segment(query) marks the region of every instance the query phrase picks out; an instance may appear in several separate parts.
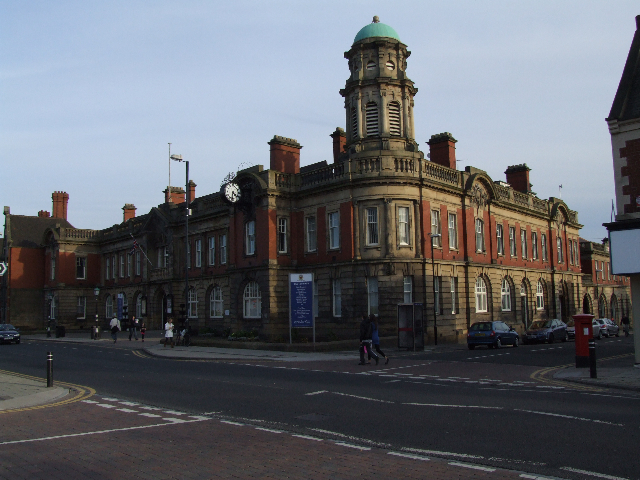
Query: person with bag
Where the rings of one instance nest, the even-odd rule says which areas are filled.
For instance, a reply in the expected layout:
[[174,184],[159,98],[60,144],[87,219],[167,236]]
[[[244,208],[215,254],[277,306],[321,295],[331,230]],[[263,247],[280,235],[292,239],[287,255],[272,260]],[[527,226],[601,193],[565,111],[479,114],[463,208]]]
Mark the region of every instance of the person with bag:
[[136,342],[138,340],[138,336],[137,333],[139,326],[139,321],[134,314],[130,323],[129,330],[129,338],[130,342],[132,340],[132,336],[135,337]]
[[171,318],[170,317],[165,325],[165,336],[164,347],[166,347],[167,343],[170,342],[171,344],[171,348],[174,348],[173,329],[174,331],[173,319]]
[[121,330],[121,325],[119,320],[115,315],[110,322],[111,335],[115,344],[117,341],[117,332]]
[[626,316],[625,316],[621,319],[622,326],[623,324],[623,330],[626,338],[627,337],[629,336],[630,322],[629,318]]
[[365,365],[365,352],[369,357],[373,356],[376,362],[377,366],[379,362],[379,358],[372,349],[372,326],[368,316],[363,313],[362,318],[360,326],[360,363],[357,365]]
[[382,352],[380,348],[380,344],[378,326],[376,321],[376,317],[373,313],[370,316],[370,322],[372,326],[372,344],[378,354],[379,354],[386,359],[385,365],[389,363],[389,358]]
[[141,324],[140,330],[141,336],[141,341],[144,342],[144,339],[146,331],[146,325],[144,321],[144,319]]

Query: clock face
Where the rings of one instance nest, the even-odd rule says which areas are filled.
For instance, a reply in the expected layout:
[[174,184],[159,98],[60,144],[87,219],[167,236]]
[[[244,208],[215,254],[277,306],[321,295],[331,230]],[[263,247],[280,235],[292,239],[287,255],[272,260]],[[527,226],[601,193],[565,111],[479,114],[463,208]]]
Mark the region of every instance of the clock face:
[[237,183],[230,182],[225,185],[224,189],[224,193],[225,197],[229,202],[234,203],[238,202],[240,198],[240,189]]

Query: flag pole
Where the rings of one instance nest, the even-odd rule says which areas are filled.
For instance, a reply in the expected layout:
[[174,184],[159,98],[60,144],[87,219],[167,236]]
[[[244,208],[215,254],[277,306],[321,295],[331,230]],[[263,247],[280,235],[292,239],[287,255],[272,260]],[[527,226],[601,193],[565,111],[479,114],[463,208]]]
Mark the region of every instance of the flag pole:
[[137,244],[137,240],[130,232],[130,235],[134,240],[136,247],[137,248],[141,251],[145,258],[149,263],[153,268],[153,265],[142,248],[141,249],[138,243]]

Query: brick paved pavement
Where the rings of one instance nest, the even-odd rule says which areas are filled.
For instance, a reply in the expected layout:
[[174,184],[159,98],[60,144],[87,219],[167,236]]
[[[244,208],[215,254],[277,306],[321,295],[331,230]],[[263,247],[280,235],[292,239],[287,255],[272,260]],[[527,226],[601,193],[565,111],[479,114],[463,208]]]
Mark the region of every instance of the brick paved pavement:
[[394,451],[347,439],[330,439],[313,433],[287,432],[268,425],[225,420],[214,415],[204,417],[105,398],[96,395],[87,400],[48,409],[0,414],[0,479],[17,479],[134,478],[138,479],[203,478],[251,478],[336,479],[368,478],[437,479],[517,479],[522,473],[451,461],[399,450]]

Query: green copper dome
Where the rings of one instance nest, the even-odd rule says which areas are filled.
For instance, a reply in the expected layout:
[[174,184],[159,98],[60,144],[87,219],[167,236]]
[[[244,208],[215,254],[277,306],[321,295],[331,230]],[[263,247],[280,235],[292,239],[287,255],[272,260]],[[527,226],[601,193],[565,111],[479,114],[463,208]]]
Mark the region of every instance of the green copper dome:
[[376,37],[386,37],[395,39],[400,41],[399,37],[396,31],[391,27],[385,24],[379,22],[379,18],[375,16],[372,23],[362,28],[357,34],[354,40],[354,43],[363,40],[367,38]]

